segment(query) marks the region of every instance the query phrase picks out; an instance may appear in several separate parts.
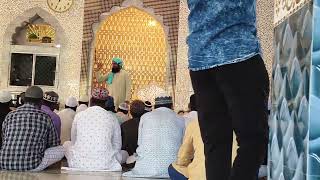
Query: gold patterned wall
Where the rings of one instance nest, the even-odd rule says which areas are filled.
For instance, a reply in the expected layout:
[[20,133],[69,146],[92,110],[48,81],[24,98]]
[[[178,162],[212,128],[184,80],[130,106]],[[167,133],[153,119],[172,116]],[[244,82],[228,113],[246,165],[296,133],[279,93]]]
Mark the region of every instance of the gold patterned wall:
[[[130,7],[121,10],[118,12],[108,17],[103,23],[97,33],[95,45],[95,57],[93,70],[97,69],[97,64],[101,63],[105,64],[100,72],[106,73],[110,72],[112,60],[113,57],[121,57],[124,61],[124,69],[130,73],[132,81],[132,95],[136,94],[136,90],[143,88],[150,84],[154,83],[165,89],[166,85],[167,63],[168,56],[165,32],[161,24],[149,14],[141,10],[134,7]],[[107,87],[106,83],[98,84],[94,73],[93,71],[93,87]]]

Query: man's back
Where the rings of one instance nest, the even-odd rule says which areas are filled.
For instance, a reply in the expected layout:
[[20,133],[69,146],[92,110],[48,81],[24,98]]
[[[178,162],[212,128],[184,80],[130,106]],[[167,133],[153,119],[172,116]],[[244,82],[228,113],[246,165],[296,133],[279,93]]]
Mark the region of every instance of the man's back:
[[1,149],[0,155],[0,159],[1,169],[10,170],[17,170],[22,171],[35,169],[40,163],[44,155],[44,151],[48,148],[59,145],[60,143],[50,117],[40,110],[29,104],[25,104],[24,106],[20,107],[15,111],[8,114],[3,124],[3,131],[4,135],[3,140],[3,145]]
[[191,70],[209,69],[218,66],[243,61],[259,53],[259,44],[256,29],[256,0],[188,0],[189,10],[190,8],[189,23],[190,34],[188,38],[189,52],[189,61]]
[[134,118],[125,122],[121,125],[122,146],[122,150],[126,150],[127,151],[129,155],[133,155],[135,153],[138,146],[137,144],[138,138],[138,130],[139,126],[140,118]]
[[102,108],[97,106],[93,106],[77,114],[74,119],[75,123],[73,124],[76,132],[74,145],[70,149],[71,153],[68,159],[69,166],[73,168],[92,170],[109,169],[107,170],[121,169],[121,166],[115,157],[121,148],[121,133],[120,126],[116,118],[112,113],[107,111]]
[[58,113],[59,118],[60,116],[61,122],[61,143],[64,143],[66,141],[70,141],[71,139],[71,129],[74,118],[76,114],[77,113],[73,110],[69,108],[66,108]]
[[165,178],[169,177],[168,174],[167,168],[176,158],[177,153],[182,142],[183,135],[184,129],[181,125],[180,120],[183,124],[183,120],[179,119],[178,115],[173,111],[167,108],[159,108],[155,110],[142,116],[140,121],[139,128],[138,143],[138,147],[136,151],[138,156],[134,169],[130,172],[125,174],[126,176],[141,177],[154,177]]

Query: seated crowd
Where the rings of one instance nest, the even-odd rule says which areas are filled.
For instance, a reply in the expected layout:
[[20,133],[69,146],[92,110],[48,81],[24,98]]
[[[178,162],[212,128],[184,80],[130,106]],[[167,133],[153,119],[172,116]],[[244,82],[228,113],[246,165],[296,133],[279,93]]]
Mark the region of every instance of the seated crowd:
[[14,110],[10,109],[11,99],[11,93],[4,91],[0,91],[0,122],[2,126],[0,134],[0,170],[29,171],[41,171],[65,157],[68,163],[68,169],[84,171],[117,171],[128,170],[122,176],[135,177],[171,178],[175,180],[190,179],[205,179],[205,170],[203,146],[198,123],[194,95],[190,99],[190,112],[180,116],[174,111],[172,97],[164,95],[156,98],[154,108],[150,102],[137,100],[122,103],[116,108],[113,100],[106,89],[98,88],[93,90],[91,97],[83,96],[78,100],[74,97],[67,98],[63,110],[59,111],[59,95],[53,91],[43,92],[40,87],[32,86],[25,92],[22,100],[23,104]]

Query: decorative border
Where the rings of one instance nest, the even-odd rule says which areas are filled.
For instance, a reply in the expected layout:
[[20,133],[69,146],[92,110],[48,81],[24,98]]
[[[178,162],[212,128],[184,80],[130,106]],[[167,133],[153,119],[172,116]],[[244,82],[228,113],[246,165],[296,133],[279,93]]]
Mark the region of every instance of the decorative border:
[[274,25],[275,27],[281,23],[291,15],[296,12],[300,9],[306,4],[312,1],[313,0],[274,0]]

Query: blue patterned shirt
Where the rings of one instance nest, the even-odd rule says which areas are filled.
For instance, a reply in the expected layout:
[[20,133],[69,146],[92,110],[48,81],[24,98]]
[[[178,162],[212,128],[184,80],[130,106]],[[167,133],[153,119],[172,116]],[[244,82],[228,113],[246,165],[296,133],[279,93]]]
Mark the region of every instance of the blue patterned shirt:
[[257,37],[256,20],[256,0],[188,0],[188,5],[190,10],[189,21],[189,28],[190,34],[187,41],[189,48],[189,68],[193,71],[203,70],[212,68],[223,65],[240,62],[248,59],[260,53],[260,48],[259,41]]

